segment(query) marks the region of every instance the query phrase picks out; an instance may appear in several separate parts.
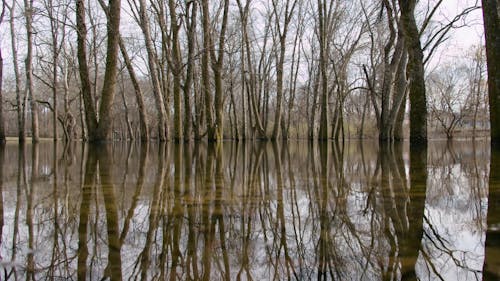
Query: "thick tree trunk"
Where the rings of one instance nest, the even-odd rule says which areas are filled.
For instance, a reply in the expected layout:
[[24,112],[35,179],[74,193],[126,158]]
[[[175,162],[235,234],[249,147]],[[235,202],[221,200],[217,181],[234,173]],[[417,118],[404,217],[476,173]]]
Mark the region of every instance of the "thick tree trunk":
[[223,72],[224,56],[226,40],[226,34],[229,11],[229,0],[224,0],[223,15],[220,33],[219,35],[218,52],[216,61],[215,59],[215,51],[211,48],[212,54],[212,68],[214,73],[215,95],[214,99],[216,118],[216,126],[215,137],[214,141],[222,141],[224,136],[224,118],[223,114],[224,100],[224,87]]
[[[183,89],[184,93],[184,126],[183,130],[184,134],[184,141],[190,141],[193,128],[192,122],[191,97],[191,90],[193,87],[194,61],[196,42],[197,13],[197,4],[194,0],[191,4],[191,14],[186,16],[189,23],[187,34],[188,55],[187,62],[186,77],[184,83]],[[189,5],[185,8],[188,9]]]
[[414,13],[415,11],[416,0],[399,0],[401,11],[401,16],[400,21],[405,38],[405,42],[408,52],[408,62],[407,71],[409,80],[410,100],[410,142],[415,145],[427,144],[427,114],[426,93],[424,77],[423,53],[420,42],[419,35]]
[[[85,1],[81,0],[77,0],[76,5],[77,40],[77,53],[79,65],[79,70],[81,93],[85,114],[85,123],[88,133],[96,131],[97,126],[97,117],[93,101],[89,72],[87,61],[87,53],[86,49],[87,39],[86,13],[85,8]],[[84,130],[82,125],[82,132]]]
[[204,95],[205,111],[205,115],[207,131],[209,138],[213,137],[215,134],[215,128],[213,115],[212,108],[212,96],[211,89],[209,65],[210,61],[210,50],[212,47],[211,28],[209,14],[208,0],[201,1],[202,9],[202,16],[203,38],[203,50],[201,62],[202,87]]
[[498,0],[482,0],[483,15],[486,44],[487,70],[488,76],[488,91],[490,116],[491,142],[496,145],[500,144],[500,4]]
[[[6,139],[5,138],[4,118],[3,111],[3,93],[2,89],[3,81],[3,60],[1,48],[0,46],[0,144],[4,143]],[[0,22],[1,24],[1,20],[0,18]]]
[[[3,104],[3,93],[2,89],[3,83],[3,59],[1,47],[0,45],[0,145],[3,144],[6,140],[4,123]],[[2,8],[0,16],[0,25],[3,21],[4,15],[5,15],[6,7],[6,0],[2,0]],[[0,151],[1,155],[0,157],[1,157],[0,161],[2,165],[0,165],[0,167],[3,167],[3,151]],[[1,222],[1,226],[3,226],[3,209],[1,209]],[[0,229],[0,236],[1,234],[2,233]],[[0,197],[1,201],[2,197]],[[1,186],[1,181],[0,184]]]
[[120,23],[121,0],[109,0],[109,17],[107,21],[107,40],[106,63],[104,78],[105,83],[103,85],[101,96],[101,101],[99,111],[99,120],[98,129],[90,140],[97,141],[108,140],[111,129],[111,126],[113,122],[112,117],[112,106],[116,90],[118,53],[120,33],[119,31]]
[[176,5],[174,0],[169,0],[168,4],[170,12],[171,36],[171,50],[170,69],[174,79],[173,84],[174,108],[174,130],[173,139],[177,142],[181,141],[183,136],[182,132],[181,91],[181,79],[182,63],[180,51],[179,40],[179,28],[176,10]]
[[114,98],[116,90],[118,50],[120,37],[119,33],[121,0],[109,0],[107,24],[107,40],[106,63],[104,78],[104,83],[101,94],[101,101],[99,109],[99,120],[92,100],[90,81],[86,56],[86,35],[85,12],[84,0],[77,0],[76,4],[77,8],[78,57],[82,92],[85,109],[85,113],[87,126],[88,140],[92,142],[101,142],[109,139],[112,126],[112,115],[111,108]]

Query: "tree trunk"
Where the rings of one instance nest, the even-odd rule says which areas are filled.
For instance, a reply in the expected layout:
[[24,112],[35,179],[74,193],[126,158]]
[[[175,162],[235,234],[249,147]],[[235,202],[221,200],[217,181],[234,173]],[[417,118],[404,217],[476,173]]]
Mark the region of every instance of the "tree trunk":
[[[6,141],[5,136],[4,120],[3,109],[3,93],[2,89],[3,83],[3,59],[1,47],[0,45],[0,145],[4,143]],[[0,17],[0,24],[2,23],[5,10],[5,1],[2,1],[2,9]],[[2,213],[2,227],[3,225],[3,211]],[[1,155],[2,159],[0,159],[0,161],[3,161],[3,154]],[[1,231],[0,229],[0,233],[1,235]]]
[[54,142],[58,140],[58,132],[57,128],[58,124],[58,80],[59,58],[60,52],[62,48],[62,44],[59,40],[60,32],[62,35],[62,40],[65,41],[65,21],[62,25],[64,30],[59,31],[59,21],[58,14],[54,15],[55,12],[53,0],[49,0],[45,5],[50,20],[52,45],[51,47],[52,51],[52,96],[53,100],[52,104],[53,138]]
[[109,0],[108,4],[106,64],[104,78],[104,84],[101,93],[101,102],[99,108],[99,116],[97,116],[93,103],[92,98],[86,56],[86,35],[85,12],[84,2],[81,0],[77,0],[77,8],[78,58],[80,70],[80,76],[82,87],[82,92],[85,109],[89,141],[96,142],[109,141],[112,123],[112,114],[111,110],[116,90],[118,50],[120,37],[119,33],[121,0]]
[[488,77],[488,87],[489,107],[490,117],[491,139],[491,143],[495,145],[500,145],[500,14],[500,4],[498,0],[482,0],[483,15],[486,44],[487,69]]
[[[77,42],[77,53],[79,65],[79,72],[81,87],[81,94],[83,101],[85,121],[85,125],[89,134],[97,129],[97,117],[92,96],[92,92],[89,73],[86,47],[87,42],[87,31],[86,20],[85,1],[81,0],[77,0],[76,5]],[[82,125],[82,133],[84,129]],[[81,138],[84,138],[83,134]]]
[[18,54],[16,38],[15,23],[15,6],[16,2],[13,0],[12,6],[9,9],[10,16],[9,23],[10,27],[11,43],[11,47],[13,63],[15,80],[16,103],[17,115],[18,139],[19,143],[25,143],[25,105],[24,98],[21,91],[21,82],[19,69],[18,58]]
[[120,80],[121,80],[121,84],[122,88],[120,90],[123,106],[124,113],[125,115],[125,119],[127,127],[127,131],[129,136],[129,139],[134,140],[135,138],[129,115],[130,113],[126,100],[125,93],[125,89],[123,75],[122,76]]
[[174,0],[169,0],[168,4],[170,12],[171,36],[171,50],[170,69],[174,79],[173,84],[174,108],[174,130],[173,139],[177,142],[181,141],[183,135],[182,133],[181,100],[181,77],[182,65],[179,42],[179,31],[180,25],[178,25],[177,20],[176,5]]
[[34,96],[33,87],[33,68],[32,70],[33,62],[32,64],[33,56],[33,28],[32,24],[33,18],[33,0],[24,0],[25,16],[26,23],[27,41],[27,53],[25,62],[26,80],[26,95],[29,97],[31,110],[32,132],[32,142],[35,143],[39,142],[39,133],[37,107],[37,103]]
[[[272,138],[273,140],[277,140],[280,136],[280,128],[285,125],[281,123],[284,121],[282,115],[283,107],[283,98],[284,94],[283,85],[284,68],[287,38],[289,24],[293,16],[297,1],[290,2],[290,0],[286,0],[284,10],[283,18],[283,23],[280,22],[280,15],[282,12],[278,10],[276,0],[273,0],[272,3],[274,11],[275,21],[275,25],[278,30],[277,31],[279,42],[279,54],[277,58],[276,67],[277,77],[276,84],[276,107],[274,124]],[[283,27],[281,31],[281,24]]]
[[[196,42],[197,13],[197,4],[194,0],[190,5],[192,5],[191,10],[191,14],[186,16],[189,22],[187,38],[188,50],[188,54],[186,76],[183,89],[184,91],[184,141],[188,141],[191,139],[191,135],[193,128],[192,124],[191,99],[191,90],[193,85],[194,65],[194,61]],[[186,7],[187,10],[190,7]]]
[[215,51],[211,48],[212,54],[212,68],[214,73],[215,95],[214,99],[216,118],[216,126],[215,137],[214,141],[222,141],[224,136],[223,134],[224,130],[224,120],[223,116],[224,98],[224,89],[223,72],[224,56],[226,40],[225,35],[226,35],[227,25],[229,10],[229,0],[224,0],[223,15],[221,28],[219,37],[218,52],[216,61],[215,59]]
[[320,49],[320,59],[319,63],[320,71],[320,110],[320,119],[318,139],[322,141],[326,141],[329,137],[329,128],[328,124],[329,116],[328,118],[329,113],[328,104],[329,101],[328,96],[328,78],[327,67],[326,65],[328,61],[327,58],[327,38],[328,36],[325,24],[326,22],[325,18],[324,13],[326,13],[326,3],[322,3],[322,1],[318,0],[318,26],[319,28],[318,33]]
[[212,99],[209,67],[210,59],[210,50],[212,47],[211,28],[209,16],[208,0],[201,1],[202,9],[203,42],[203,49],[201,61],[202,89],[203,89],[205,106],[205,113],[207,132],[209,138],[215,134],[215,129],[212,110]]
[[405,44],[408,51],[408,62],[407,71],[409,80],[410,100],[410,143],[416,145],[425,145],[427,142],[427,114],[426,93],[424,77],[423,53],[420,42],[419,35],[414,13],[415,11],[416,0],[399,0],[401,12],[401,16],[400,20],[405,39]]
[[148,56],[148,61],[149,73],[153,88],[153,93],[155,98],[155,102],[157,107],[158,129],[158,137],[159,141],[163,142],[167,140],[167,112],[165,104],[165,98],[162,94],[158,71],[157,59],[152,41],[148,17],[146,11],[146,5],[145,0],[140,0],[139,2],[140,4],[139,13],[141,29],[143,33],[147,52]]
[[134,90],[136,101],[138,108],[139,113],[140,133],[140,137],[142,142],[149,141],[149,135],[148,120],[147,116],[141,88],[140,88],[138,80],[130,58],[123,43],[123,40],[120,38],[119,44],[123,59],[127,68]]

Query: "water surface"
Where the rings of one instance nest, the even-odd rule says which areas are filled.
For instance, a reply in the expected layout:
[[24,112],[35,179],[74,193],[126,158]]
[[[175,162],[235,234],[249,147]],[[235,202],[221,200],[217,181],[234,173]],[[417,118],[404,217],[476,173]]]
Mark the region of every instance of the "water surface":
[[22,147],[10,142],[0,152],[0,244],[0,280],[100,280],[108,277],[112,280],[454,280],[494,280],[500,277],[500,153],[490,151],[488,142],[464,142],[433,142],[425,149],[409,152],[406,145],[379,146],[372,142],[351,142],[342,147],[333,143],[314,145],[304,142],[292,142],[287,145],[266,143],[240,143],[226,142],[218,146],[207,144],[152,144],[148,146],[128,143],[116,143],[105,146],[86,146],[81,143],[65,145],[50,142]]

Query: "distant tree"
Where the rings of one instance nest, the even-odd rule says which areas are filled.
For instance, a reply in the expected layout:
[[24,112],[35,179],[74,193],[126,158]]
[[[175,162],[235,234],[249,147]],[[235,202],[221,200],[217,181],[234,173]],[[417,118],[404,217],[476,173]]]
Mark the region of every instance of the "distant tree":
[[429,75],[428,81],[429,108],[432,117],[445,134],[447,139],[453,139],[456,130],[463,122],[465,117],[468,115],[472,108],[473,95],[469,89],[468,81],[465,77],[467,70],[466,68],[458,69],[447,65],[439,68]]

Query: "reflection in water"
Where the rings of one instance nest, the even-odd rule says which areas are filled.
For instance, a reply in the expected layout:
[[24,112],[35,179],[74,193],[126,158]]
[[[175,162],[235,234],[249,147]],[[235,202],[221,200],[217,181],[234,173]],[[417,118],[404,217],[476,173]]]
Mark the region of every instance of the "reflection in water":
[[[331,143],[313,144],[301,142],[287,144],[256,143],[192,144],[155,144],[143,145],[115,143],[104,146],[87,146],[76,143],[61,147],[51,143],[22,147],[10,144],[0,149],[0,280],[26,280],[54,279],[93,280],[282,280],[410,280],[414,279],[469,280],[482,278],[486,239],[486,263],[484,270],[496,274],[494,261],[498,254],[498,216],[488,215],[488,233],[486,227],[489,157],[486,143],[431,143],[427,149],[409,152],[405,146],[396,144],[380,146],[372,143],[351,143],[344,147]],[[489,195],[490,209],[498,214],[498,180],[492,161]]]
[[485,246],[486,246],[484,268],[483,266],[484,280],[500,280],[500,203],[500,147],[494,146],[491,151],[491,160],[490,167],[488,205],[487,228]]

